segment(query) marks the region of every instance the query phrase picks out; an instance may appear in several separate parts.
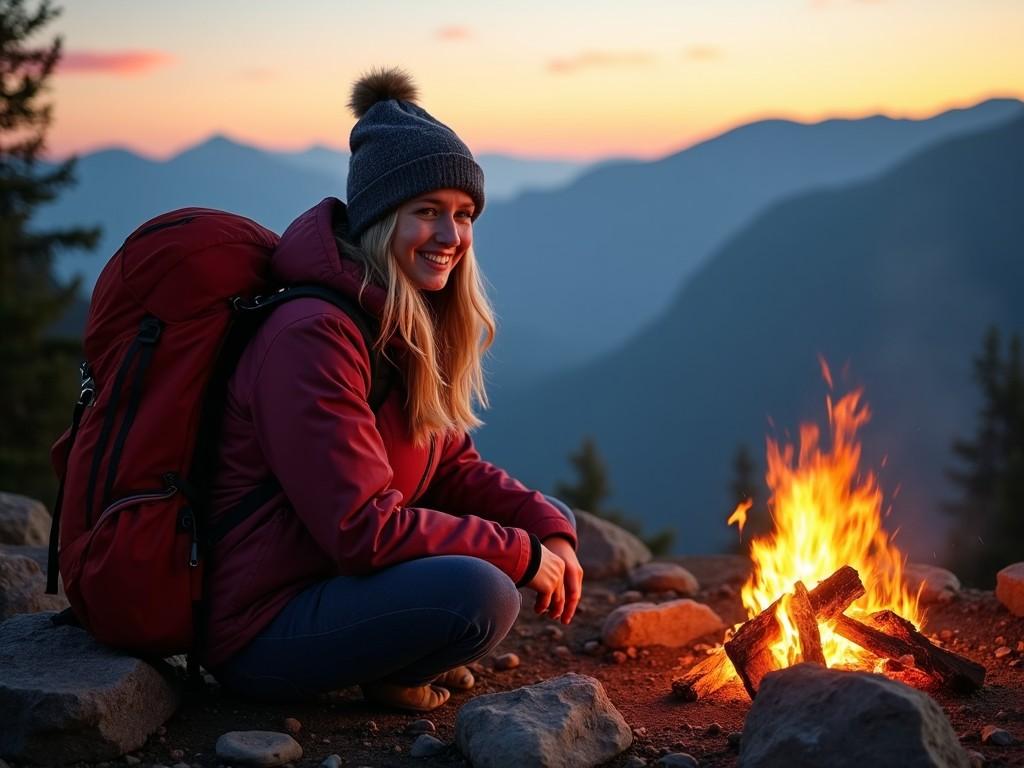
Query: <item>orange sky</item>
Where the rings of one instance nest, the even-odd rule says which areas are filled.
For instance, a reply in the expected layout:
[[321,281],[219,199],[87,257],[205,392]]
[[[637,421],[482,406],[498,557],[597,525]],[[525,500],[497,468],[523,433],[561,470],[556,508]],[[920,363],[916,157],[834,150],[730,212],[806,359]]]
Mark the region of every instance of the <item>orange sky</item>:
[[118,145],[163,158],[217,132],[269,148],[302,148],[317,142],[345,149],[352,119],[344,107],[350,82],[367,67],[395,64],[408,68],[421,86],[423,106],[458,131],[475,151],[592,159],[611,155],[660,156],[739,123],[770,116],[807,120],[878,113],[919,118],[952,106],[967,106],[990,96],[1024,97],[1024,2],[1012,0],[633,0],[628,11],[616,0],[469,5],[442,0],[428,4],[391,0],[354,6],[330,0],[297,0],[288,6],[238,0],[180,0],[159,5],[122,0],[69,3],[50,31],[63,34],[67,55],[53,88],[57,116],[48,142],[55,156]]

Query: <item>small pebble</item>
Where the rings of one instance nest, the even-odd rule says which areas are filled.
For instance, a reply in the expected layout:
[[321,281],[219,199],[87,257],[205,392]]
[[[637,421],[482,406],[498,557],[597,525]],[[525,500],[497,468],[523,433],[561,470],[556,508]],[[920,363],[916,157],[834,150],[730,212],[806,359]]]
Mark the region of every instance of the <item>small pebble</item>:
[[986,761],[984,755],[976,751],[968,751],[967,754],[970,768],[984,768]]
[[286,732],[294,736],[302,730],[302,725],[300,721],[292,717],[286,717],[283,722],[283,725]]
[[1010,746],[1016,744],[1016,739],[1007,731],[992,725],[986,725],[981,730],[981,739],[983,744],[998,746]]
[[423,733],[418,736],[413,743],[410,749],[410,756],[417,758],[434,756],[447,749],[447,744],[428,733]]
[[472,672],[477,676],[485,674],[486,669],[483,664],[477,661],[466,665],[468,669]]
[[179,749],[174,749],[170,751],[169,755],[171,759],[177,762],[183,762],[185,754],[183,750]]
[[560,628],[549,625],[543,628],[541,634],[546,637],[559,641],[564,638],[564,633]]
[[321,768],[341,768],[342,765],[340,756],[336,754],[331,754],[320,763]]
[[947,628],[940,631],[938,636],[941,640],[946,641],[952,639],[954,635],[953,631]]
[[129,754],[124,756],[124,762],[129,765],[140,765],[142,761],[137,757]]
[[646,736],[647,732],[646,727],[640,727],[632,729],[634,738],[639,739]]
[[1002,646],[997,648],[994,652],[994,656],[997,658],[1003,658],[1007,656],[1012,653],[1012,649],[1006,646]]
[[616,650],[611,653],[610,657],[613,663],[618,664],[623,664],[627,661],[627,657],[625,653]]
[[514,653],[507,653],[494,658],[494,668],[497,670],[511,670],[520,666],[520,657]]
[[1006,645],[1006,641],[1004,637],[1002,636],[997,636],[994,641],[995,646],[1001,646]]
[[557,658],[565,660],[569,660],[573,658],[573,653],[566,645],[559,645],[554,648],[553,655]]
[[[376,733],[380,730],[376,722],[372,720],[366,721],[365,728],[369,733]],[[312,736],[315,738],[315,735]]]
[[1024,641],[1018,641],[1017,645],[1016,646],[1016,650],[1019,652],[1024,652]]
[[712,737],[720,735],[722,733],[723,729],[721,725],[715,722],[708,725],[704,732],[706,736]]
[[635,590],[627,590],[621,594],[621,600],[628,603],[644,601],[644,596],[642,592]]
[[404,750],[403,749],[401,745],[396,744],[391,750],[396,753],[400,753]]
[[405,732],[412,735],[416,735],[436,732],[436,726],[430,719],[417,719],[408,724],[405,729]]
[[167,730],[165,726],[161,725],[157,730],[156,732],[158,736],[165,736],[167,732]]
[[598,656],[602,654],[604,650],[604,646],[597,640],[589,640],[584,643],[583,652],[590,656]]
[[645,768],[648,764],[645,759],[637,755],[630,755],[623,764],[623,768]]
[[687,753],[677,752],[673,752],[665,755],[657,761],[657,765],[663,768],[699,768],[699,763],[693,756]]
[[727,735],[727,741],[730,748],[735,751],[738,751],[741,743],[742,733],[734,730]]
[[638,656],[638,652],[636,646],[628,646],[625,652],[627,656],[631,659],[636,659]]

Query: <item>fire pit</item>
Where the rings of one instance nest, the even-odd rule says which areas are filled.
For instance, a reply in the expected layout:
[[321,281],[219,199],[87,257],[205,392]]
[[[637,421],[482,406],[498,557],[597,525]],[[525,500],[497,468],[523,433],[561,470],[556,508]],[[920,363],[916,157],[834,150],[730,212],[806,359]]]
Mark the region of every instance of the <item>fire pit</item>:
[[[769,439],[767,447],[767,475],[774,528],[768,535],[751,542],[752,574],[741,593],[749,619],[731,632],[725,643],[672,684],[674,694],[685,701],[696,701],[739,677],[751,699],[755,697],[764,674],[801,662],[814,662],[825,666],[880,672],[920,687],[936,683],[954,692],[969,692],[983,686],[986,668],[936,645],[918,631],[925,618],[917,597],[906,589],[903,578],[904,557],[883,527],[882,496],[874,472],[860,473],[861,447],[856,433],[871,417],[860,390],[826,402],[832,440],[829,449],[821,447],[819,428],[805,424],[800,431],[799,446],[783,445]],[[742,531],[750,503],[741,504],[728,520]],[[832,390],[830,370],[822,360],[824,378]]]

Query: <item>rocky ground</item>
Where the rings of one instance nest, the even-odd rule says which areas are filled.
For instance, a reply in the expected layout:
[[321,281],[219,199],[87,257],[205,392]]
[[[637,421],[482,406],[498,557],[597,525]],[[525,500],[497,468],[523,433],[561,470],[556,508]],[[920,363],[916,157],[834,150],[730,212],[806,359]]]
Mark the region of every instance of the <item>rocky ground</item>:
[[[667,753],[684,752],[694,757],[702,768],[723,768],[738,764],[738,738],[751,705],[739,683],[731,684],[705,700],[687,704],[671,697],[671,680],[699,660],[715,637],[681,648],[650,647],[615,655],[595,646],[604,617],[616,606],[637,598],[622,579],[589,583],[577,618],[568,629],[534,616],[525,607],[515,628],[493,656],[478,666],[478,683],[472,691],[455,694],[447,705],[425,717],[386,710],[363,703],[357,690],[344,690],[325,700],[298,705],[257,705],[235,697],[211,683],[200,696],[188,699],[176,715],[141,749],[113,763],[100,763],[99,768],[123,764],[219,766],[213,747],[220,735],[233,730],[291,731],[304,750],[295,766],[318,766],[334,754],[340,766],[469,766],[453,745],[458,708],[475,696],[534,684],[572,671],[598,678],[634,733],[634,745],[606,765],[615,767],[653,765]],[[1024,618],[1015,617],[997,601],[992,592],[964,590],[952,601],[932,605],[925,631],[953,650],[987,666],[986,687],[971,696],[957,697],[941,691],[930,691],[943,708],[965,748],[985,756],[983,766],[1024,766]],[[680,559],[702,584],[697,599],[711,605],[728,624],[745,618],[737,592],[744,575],[744,561],[726,556]],[[416,738],[424,729],[449,746],[431,757],[414,757],[411,753]],[[1006,730],[1018,743],[1005,747],[981,740],[986,725]],[[512,669],[497,669],[507,664],[506,654],[516,654],[520,663]]]

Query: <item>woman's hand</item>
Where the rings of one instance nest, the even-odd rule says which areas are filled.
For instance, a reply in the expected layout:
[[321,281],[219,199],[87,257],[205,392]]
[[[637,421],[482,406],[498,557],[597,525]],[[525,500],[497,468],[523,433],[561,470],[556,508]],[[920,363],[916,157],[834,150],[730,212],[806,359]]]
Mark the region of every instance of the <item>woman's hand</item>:
[[[550,610],[551,618],[556,618],[562,611],[565,601],[564,573],[565,569],[565,564],[562,558],[542,543],[541,552],[541,561],[537,572],[533,578],[526,586],[538,593],[535,604],[535,611],[538,615]],[[558,614],[554,613],[557,607]]]
[[570,542],[562,537],[556,536],[545,539],[544,546],[560,558],[563,562],[562,587],[561,595],[564,601],[562,605],[552,605],[549,615],[553,619],[561,619],[562,623],[567,625],[572,621],[582,594],[583,569]]

